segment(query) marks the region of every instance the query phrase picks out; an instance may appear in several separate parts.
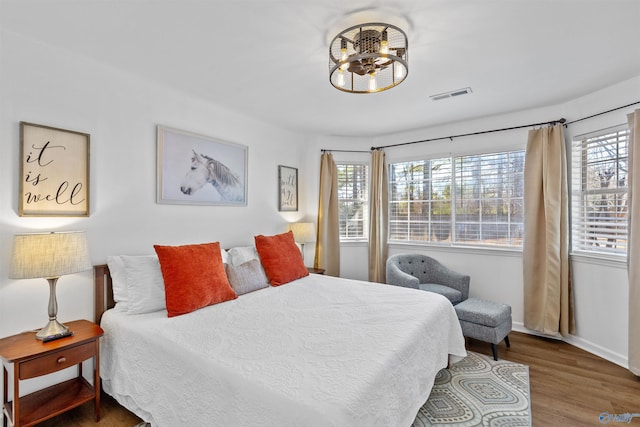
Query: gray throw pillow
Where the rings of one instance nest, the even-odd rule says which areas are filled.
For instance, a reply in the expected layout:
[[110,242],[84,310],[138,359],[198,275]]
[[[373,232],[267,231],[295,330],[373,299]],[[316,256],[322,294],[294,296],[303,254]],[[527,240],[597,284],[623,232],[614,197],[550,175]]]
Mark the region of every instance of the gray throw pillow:
[[234,266],[230,264],[225,265],[227,276],[232,287],[238,296],[247,293],[270,286],[263,268],[259,261],[254,259],[246,262],[238,266]]

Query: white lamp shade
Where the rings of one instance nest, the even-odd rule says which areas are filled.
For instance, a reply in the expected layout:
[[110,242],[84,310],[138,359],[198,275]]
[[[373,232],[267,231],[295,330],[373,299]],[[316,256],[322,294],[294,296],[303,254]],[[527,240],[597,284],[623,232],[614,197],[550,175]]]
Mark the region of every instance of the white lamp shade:
[[20,234],[14,236],[10,278],[17,279],[42,278],[55,278],[63,275],[75,273],[91,269],[91,263],[89,255],[87,238],[85,232],[52,232],[50,233],[40,233]]
[[313,223],[301,222],[297,223],[293,223],[289,224],[289,228],[292,232],[294,236],[294,240],[298,243],[302,243],[302,244],[315,241],[316,237],[315,227]]

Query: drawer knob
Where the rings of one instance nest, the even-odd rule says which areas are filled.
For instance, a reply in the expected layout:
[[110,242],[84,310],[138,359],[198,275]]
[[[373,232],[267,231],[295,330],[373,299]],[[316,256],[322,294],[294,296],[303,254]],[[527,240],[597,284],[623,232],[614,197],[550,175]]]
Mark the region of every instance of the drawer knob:
[[64,357],[60,357],[57,361],[57,363],[63,363],[67,361],[66,357],[62,356]]

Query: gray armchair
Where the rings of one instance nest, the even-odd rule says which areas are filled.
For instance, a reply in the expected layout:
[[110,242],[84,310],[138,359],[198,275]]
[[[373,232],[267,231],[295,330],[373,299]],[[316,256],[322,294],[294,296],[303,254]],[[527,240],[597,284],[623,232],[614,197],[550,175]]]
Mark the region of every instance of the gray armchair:
[[436,260],[428,256],[420,254],[398,254],[389,257],[386,264],[386,284],[408,287],[438,293],[448,298],[453,305],[457,304],[467,299],[469,295],[470,276],[458,273],[446,267]]

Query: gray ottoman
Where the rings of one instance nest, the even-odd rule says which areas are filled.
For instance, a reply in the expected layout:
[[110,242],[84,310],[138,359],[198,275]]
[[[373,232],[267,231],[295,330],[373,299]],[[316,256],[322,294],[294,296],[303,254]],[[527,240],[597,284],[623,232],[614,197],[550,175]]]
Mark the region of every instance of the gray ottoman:
[[496,345],[504,339],[507,347],[510,347],[508,336],[512,328],[511,307],[505,304],[473,298],[470,298],[454,306],[461,325],[462,331],[464,336],[491,343],[494,360],[498,361]]

